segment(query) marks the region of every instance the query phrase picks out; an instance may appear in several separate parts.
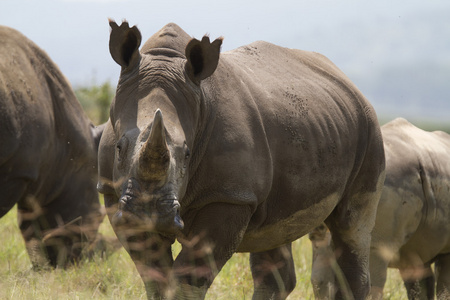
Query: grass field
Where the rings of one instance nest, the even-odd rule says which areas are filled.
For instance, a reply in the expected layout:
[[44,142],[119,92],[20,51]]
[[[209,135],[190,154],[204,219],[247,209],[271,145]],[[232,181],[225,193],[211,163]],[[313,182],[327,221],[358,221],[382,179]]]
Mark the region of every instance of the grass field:
[[[30,262],[16,222],[16,210],[14,209],[0,220],[0,299],[135,299],[146,299],[143,284],[130,258],[123,248],[115,251],[110,250],[104,255],[97,254],[91,261],[83,261],[77,266],[66,270],[58,269],[51,271],[36,272],[31,270]],[[253,287],[248,261],[248,254],[235,254],[218,275],[208,293],[206,299],[251,299]],[[297,279],[297,286],[288,299],[314,299],[311,285],[309,280],[311,263],[311,246],[307,237],[303,237],[294,243],[293,250],[295,258]],[[388,281],[385,291],[385,299],[407,299],[401,280],[396,270],[389,270]],[[114,237],[114,233],[106,219],[100,229],[104,236]]]

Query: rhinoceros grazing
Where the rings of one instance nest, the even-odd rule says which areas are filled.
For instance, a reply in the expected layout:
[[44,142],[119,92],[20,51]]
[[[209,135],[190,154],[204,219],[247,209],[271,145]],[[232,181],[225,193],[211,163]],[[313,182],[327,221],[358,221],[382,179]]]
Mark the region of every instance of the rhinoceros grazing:
[[[404,119],[400,118],[385,124],[382,128],[386,159],[386,181],[379,204],[372,239],[370,261],[370,269],[372,289],[372,299],[382,299],[383,290],[386,280],[387,267],[399,269],[410,299],[434,299],[436,293],[439,299],[450,299],[450,135],[443,132],[426,132],[414,126]],[[329,264],[331,252],[327,249],[329,236],[325,227],[318,227],[310,236],[313,243],[314,258],[313,262],[312,281],[315,286],[316,298],[331,299],[333,294],[333,280],[330,276]],[[435,264],[436,281],[431,267],[431,263]]]
[[[168,24],[148,40],[139,51],[141,35],[138,29],[124,22],[119,26],[111,20],[110,52],[113,58],[121,67],[117,93],[110,110],[110,121],[103,134],[99,150],[99,191],[104,194],[108,214],[114,229],[134,261],[146,286],[148,298],[202,299],[218,273],[234,252],[250,252],[250,261],[254,284],[254,299],[284,299],[295,287],[295,275],[290,243],[304,235],[325,220],[336,236],[336,243],[342,250],[339,262],[349,282],[355,298],[363,299],[369,291],[368,260],[371,231],[384,177],[384,155],[380,131],[376,116],[370,104],[342,72],[328,60],[319,54],[283,48],[264,42],[258,42],[219,55],[222,38],[211,42],[206,35],[201,41],[192,39],[176,24]],[[174,260],[170,246],[177,238],[183,248]]]
[[97,144],[103,129],[94,127],[84,113],[71,88],[58,68],[42,50],[19,32],[7,27],[0,27],[0,191],[0,217],[4,215],[17,203],[19,226],[26,244],[32,264],[36,267],[46,264],[63,266],[79,257],[82,243],[87,236],[89,242],[95,237],[99,226],[100,206],[96,189],[97,173]]

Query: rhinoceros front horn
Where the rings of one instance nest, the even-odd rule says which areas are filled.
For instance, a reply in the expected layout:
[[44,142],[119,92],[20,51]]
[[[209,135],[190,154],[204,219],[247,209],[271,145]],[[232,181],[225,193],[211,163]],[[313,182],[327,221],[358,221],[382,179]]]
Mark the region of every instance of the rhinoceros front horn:
[[163,180],[167,175],[170,159],[170,155],[166,140],[165,128],[161,111],[158,109],[155,113],[154,119],[151,125],[151,130],[147,140],[142,148],[139,159],[139,175],[144,178],[150,180]]

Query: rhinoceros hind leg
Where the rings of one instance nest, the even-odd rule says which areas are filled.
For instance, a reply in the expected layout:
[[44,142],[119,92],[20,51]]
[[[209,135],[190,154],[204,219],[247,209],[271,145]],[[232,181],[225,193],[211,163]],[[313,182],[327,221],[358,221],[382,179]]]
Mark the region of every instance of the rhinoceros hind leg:
[[253,300],[260,299],[285,299],[295,287],[296,283],[295,270],[292,254],[291,243],[278,248],[263,252],[255,253],[250,253],[250,262],[254,285],[254,289]]
[[368,295],[370,290],[369,259],[371,236],[371,232],[374,225],[375,219],[376,208],[379,196],[379,192],[369,192],[364,194],[356,193],[352,196],[342,200],[337,207],[325,222],[331,231],[338,266],[340,267],[340,274],[336,274],[336,299],[365,299]]
[[412,278],[407,278],[408,270],[400,270],[401,275],[404,279],[404,283],[407,293],[408,299],[413,300],[433,300],[434,298],[435,280],[433,272],[430,265],[425,265],[423,271],[424,277],[416,279]]
[[445,254],[440,256],[439,256],[435,263],[436,276],[437,282],[436,291],[437,299],[450,299],[450,254]]

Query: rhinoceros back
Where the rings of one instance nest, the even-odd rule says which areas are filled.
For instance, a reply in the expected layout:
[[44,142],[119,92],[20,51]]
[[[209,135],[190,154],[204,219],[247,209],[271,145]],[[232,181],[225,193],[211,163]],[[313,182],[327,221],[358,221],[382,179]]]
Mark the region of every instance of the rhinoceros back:
[[[93,180],[95,175],[95,154],[93,140],[90,130],[90,123],[65,78],[46,53],[19,32],[7,27],[0,27],[0,36],[2,43],[0,50],[0,109],[2,125],[0,129],[1,144],[0,149],[0,170],[5,182],[17,178],[21,178],[30,182],[28,192],[34,195],[43,202],[53,201],[51,198],[56,197],[66,183],[66,179],[71,180],[68,175],[79,172],[88,174],[89,180]],[[92,172],[83,170],[88,164]]]
[[[294,239],[311,230],[316,222],[331,214],[340,201],[358,193],[377,193],[383,180],[384,158],[381,135],[376,115],[371,105],[358,89],[336,66],[323,56],[316,53],[285,48],[264,42],[257,42],[222,54],[216,72],[202,84],[206,102],[215,117],[215,128],[211,129],[208,153],[220,153],[220,157],[211,154],[212,160],[208,165],[216,165],[218,187],[231,186],[230,190],[223,193],[244,203],[253,203],[258,207],[247,231],[256,233],[248,240],[255,242],[261,228],[272,228],[275,232],[282,225],[292,231],[281,243]],[[242,197],[238,190],[252,190],[252,197]],[[233,162],[234,167],[218,165],[217,161],[225,160]],[[288,224],[280,225],[279,220],[295,223],[295,227]],[[215,182],[215,178],[209,174],[208,181]],[[278,209],[287,205],[291,210]],[[321,209],[313,208],[320,202]],[[231,178],[232,182],[228,183],[223,179]],[[262,236],[270,229],[260,231]]]

